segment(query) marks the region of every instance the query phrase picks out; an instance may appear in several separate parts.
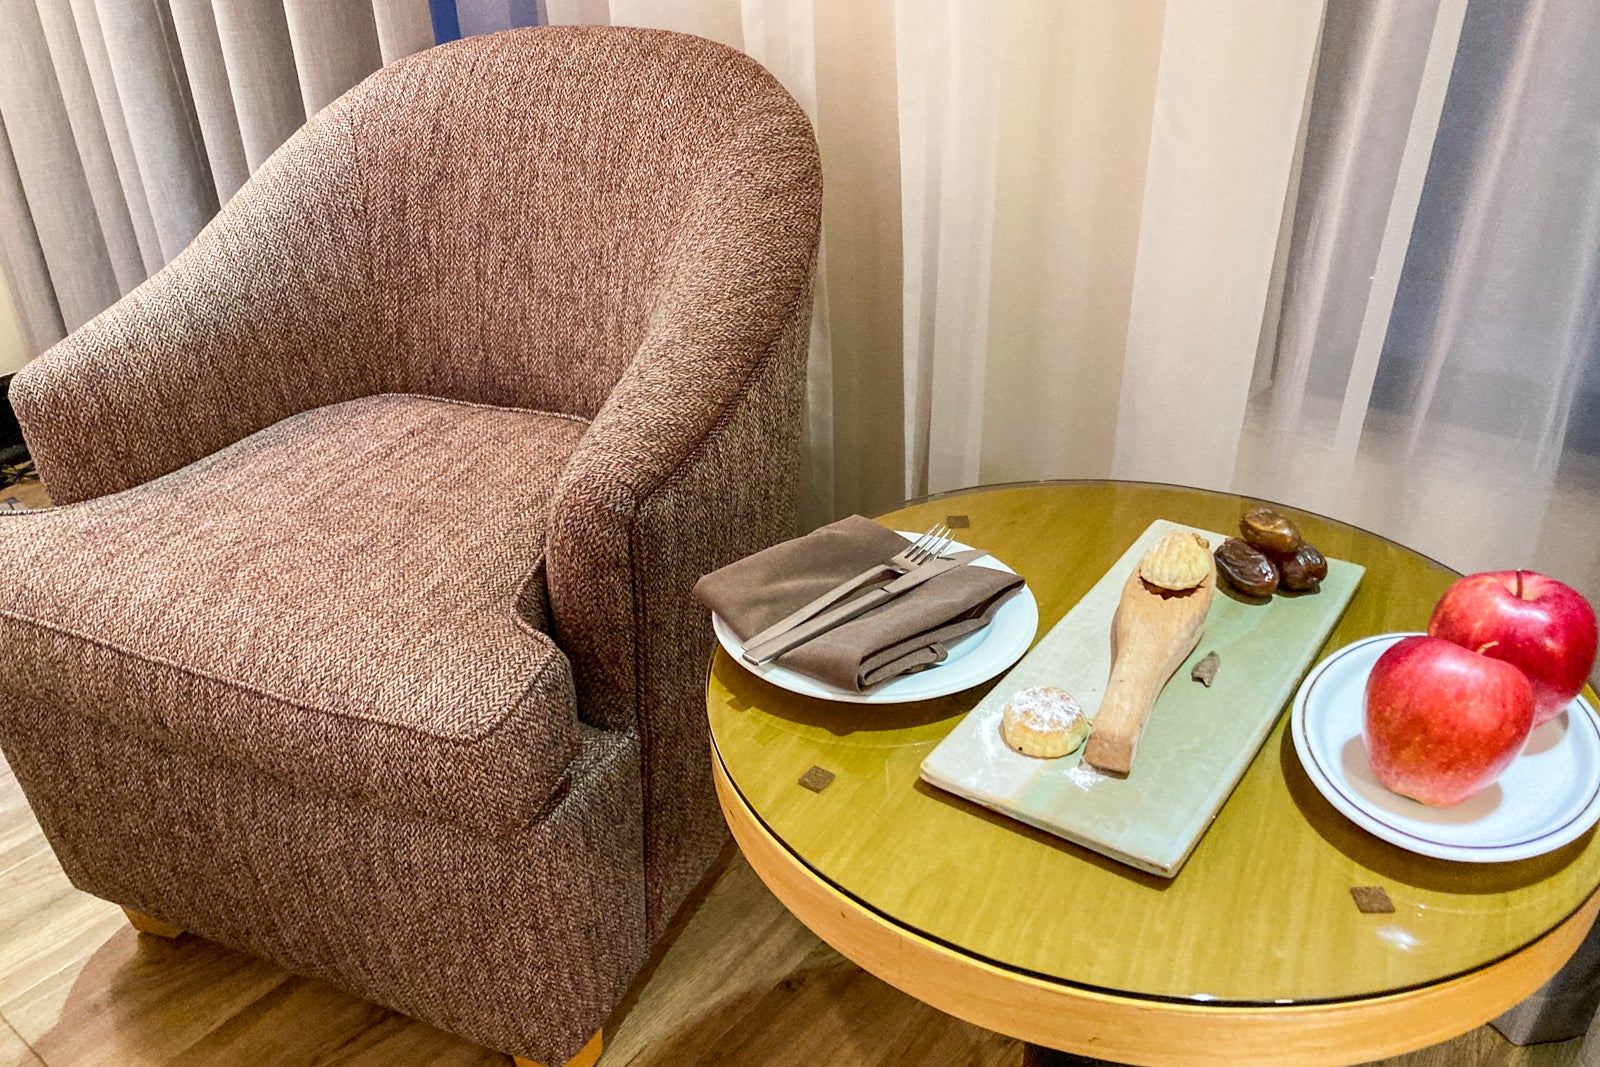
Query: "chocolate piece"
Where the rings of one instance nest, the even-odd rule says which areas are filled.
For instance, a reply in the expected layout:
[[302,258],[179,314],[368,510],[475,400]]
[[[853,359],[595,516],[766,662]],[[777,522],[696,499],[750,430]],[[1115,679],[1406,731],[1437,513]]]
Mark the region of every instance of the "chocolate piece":
[[953,529],[962,529],[970,527],[970,521],[968,515],[951,515],[946,517],[945,524]]
[[1215,651],[1210,651],[1191,669],[1191,678],[1209,688],[1213,681],[1220,665],[1220,658]]
[[798,784],[815,793],[820,793],[830,785],[835,779],[834,773],[814,765],[798,779]]
[[1387,914],[1394,913],[1396,909],[1384,889],[1377,886],[1363,886],[1359,887],[1351,887],[1349,891],[1358,909],[1364,914]]

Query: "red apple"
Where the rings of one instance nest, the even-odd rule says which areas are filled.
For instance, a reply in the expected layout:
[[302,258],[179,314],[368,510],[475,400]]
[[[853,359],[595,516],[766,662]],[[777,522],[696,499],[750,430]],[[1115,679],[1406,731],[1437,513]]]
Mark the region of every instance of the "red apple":
[[1530,680],[1517,668],[1442,639],[1418,635],[1402,639],[1380,655],[1368,677],[1365,694],[1364,735],[1370,763],[1379,781],[1392,791],[1437,807],[1457,803],[1492,784],[1521,751],[1533,726],[1534,698]]
[[1470,575],[1455,582],[1435,606],[1427,628],[1429,634],[1515,666],[1528,676],[1535,693],[1535,727],[1559,715],[1578,694],[1595,663],[1597,640],[1596,613],[1579,593],[1559,581],[1531,571],[1503,571]]

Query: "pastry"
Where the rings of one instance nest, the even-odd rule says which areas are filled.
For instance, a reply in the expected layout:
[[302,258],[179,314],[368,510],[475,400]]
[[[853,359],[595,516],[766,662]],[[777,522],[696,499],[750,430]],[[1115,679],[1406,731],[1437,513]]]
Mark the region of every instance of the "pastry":
[[1025,755],[1042,758],[1054,758],[1072,753],[1082,745],[1091,728],[1091,723],[1076,700],[1067,692],[1057,687],[1044,686],[1024,689],[1012,695],[1003,711],[1001,727],[1002,736],[1009,747]]
[[1144,555],[1139,564],[1140,577],[1151,585],[1171,591],[1182,591],[1198,587],[1211,572],[1212,560],[1209,544],[1200,534],[1176,531],[1166,535]]

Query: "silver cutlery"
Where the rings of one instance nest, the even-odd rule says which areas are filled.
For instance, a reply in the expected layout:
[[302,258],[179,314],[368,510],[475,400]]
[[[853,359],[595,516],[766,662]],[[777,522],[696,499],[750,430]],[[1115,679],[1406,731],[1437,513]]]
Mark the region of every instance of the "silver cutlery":
[[985,550],[971,549],[921,564],[885,585],[861,595],[758,645],[753,643],[745,647],[741,657],[753,665],[762,665],[832,629],[896,598],[934,577],[947,571],[967,565],[988,554]]
[[883,563],[868,569],[840,584],[749,638],[745,643],[746,650],[768,642],[825,610],[867,585],[897,573],[903,574],[922,564],[939,557],[952,542],[952,529],[941,522],[919,537],[906,548]]

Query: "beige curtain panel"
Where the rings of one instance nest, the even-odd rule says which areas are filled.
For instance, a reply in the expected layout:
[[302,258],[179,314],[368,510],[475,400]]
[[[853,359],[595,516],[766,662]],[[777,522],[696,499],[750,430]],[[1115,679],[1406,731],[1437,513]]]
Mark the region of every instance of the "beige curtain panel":
[[315,112],[386,61],[432,45],[427,0],[0,0],[0,259],[27,350],[35,354],[96,314],[174,257],[284,139]]

